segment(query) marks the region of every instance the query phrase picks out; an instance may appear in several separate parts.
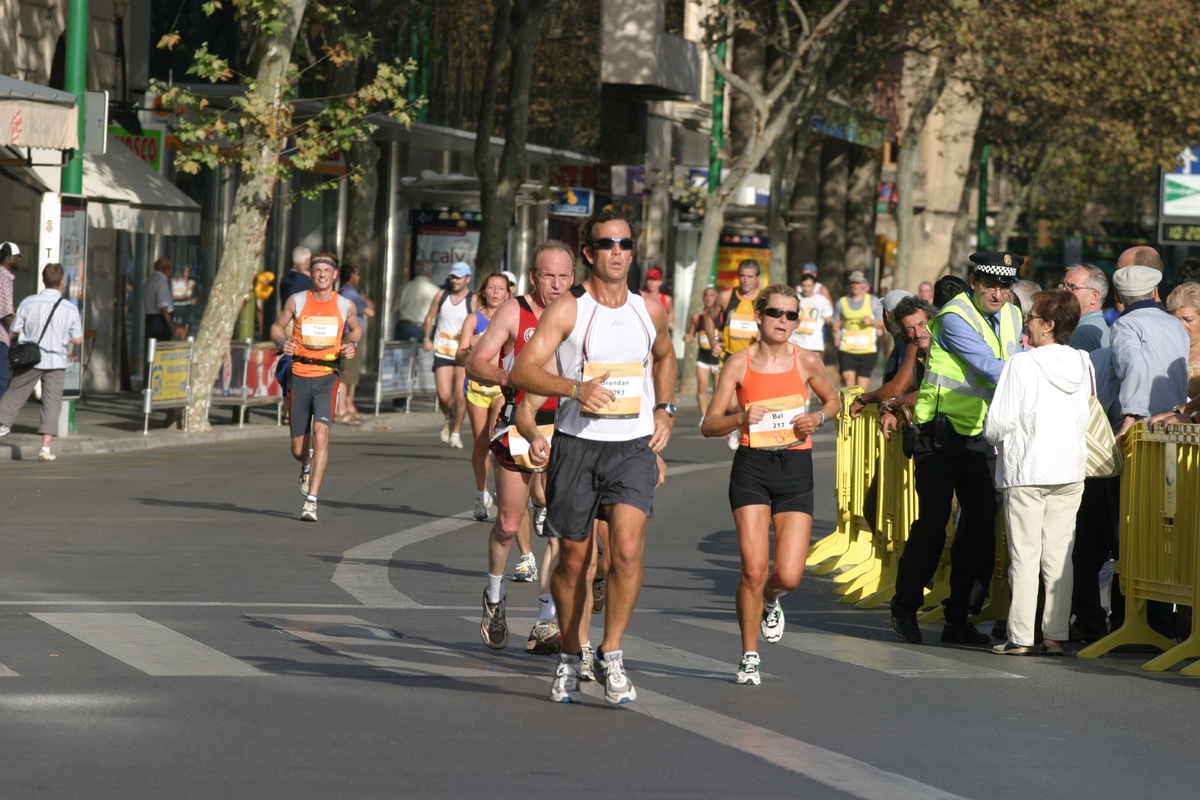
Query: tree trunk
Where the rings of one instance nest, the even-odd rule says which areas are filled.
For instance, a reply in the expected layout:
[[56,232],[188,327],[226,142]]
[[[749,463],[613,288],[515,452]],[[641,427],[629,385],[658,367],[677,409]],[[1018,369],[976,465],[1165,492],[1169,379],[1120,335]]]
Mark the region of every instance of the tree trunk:
[[[897,161],[896,178],[897,203],[895,212],[898,238],[894,273],[895,287],[906,288],[910,283],[910,268],[914,246],[915,222],[913,195],[915,180],[915,168],[923,131],[929,115],[936,106],[946,86],[950,73],[956,62],[957,51],[945,46],[927,83],[918,90],[916,99],[911,106],[901,141],[900,153]],[[925,66],[923,57],[920,66]]]
[[973,189],[978,186],[979,166],[986,138],[985,127],[982,120],[975,130],[972,149],[952,232],[949,254],[949,274],[960,275],[966,264],[971,250],[969,243],[971,224],[974,218],[971,201]]
[[272,124],[269,129],[257,126],[248,129],[246,150],[250,162],[243,165],[234,203],[233,218],[226,237],[226,244],[196,341],[192,364],[192,395],[188,424],[188,431],[204,431],[210,428],[208,417],[212,389],[217,373],[228,354],[235,321],[250,292],[253,278],[260,265],[276,182],[275,173],[285,142],[282,134],[290,128],[291,106],[286,96],[288,66],[307,0],[281,0],[283,7],[277,25],[261,29],[253,57],[255,83],[248,93],[248,100],[268,105]]
[[[480,182],[482,222],[475,267],[478,275],[501,270],[518,191],[525,178],[529,107],[535,53],[542,21],[547,11],[557,0],[498,0],[494,16],[490,54],[482,88],[474,152],[475,170]],[[495,106],[506,61],[508,61],[508,81],[504,133],[504,144],[498,165],[494,166],[490,151],[490,139],[495,127]]]

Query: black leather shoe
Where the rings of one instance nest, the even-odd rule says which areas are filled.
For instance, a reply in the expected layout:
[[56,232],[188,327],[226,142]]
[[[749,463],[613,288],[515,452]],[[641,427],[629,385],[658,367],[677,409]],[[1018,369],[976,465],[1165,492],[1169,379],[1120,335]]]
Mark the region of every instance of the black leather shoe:
[[903,616],[899,617],[892,615],[890,619],[892,629],[903,641],[913,644],[917,644],[922,642],[922,635],[915,617],[907,617]]
[[956,643],[972,645],[987,645],[991,643],[991,637],[981,632],[969,621],[962,621],[956,622],[946,621],[941,636],[941,641],[947,643]]

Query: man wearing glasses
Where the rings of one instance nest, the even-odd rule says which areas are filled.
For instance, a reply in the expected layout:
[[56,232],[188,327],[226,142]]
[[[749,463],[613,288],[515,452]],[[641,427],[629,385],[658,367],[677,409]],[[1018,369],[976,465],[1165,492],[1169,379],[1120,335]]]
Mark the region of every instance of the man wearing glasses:
[[[666,309],[629,290],[627,280],[634,256],[630,225],[625,219],[609,210],[589,218],[582,228],[582,252],[590,272],[588,279],[548,306],[510,372],[510,385],[526,393],[515,417],[518,430],[529,443],[530,460],[536,466],[546,465],[547,531],[560,539],[560,553],[552,583],[563,646],[552,687],[552,701],[580,703],[581,644],[578,632],[590,583],[585,576],[594,557],[593,523],[598,517],[607,520],[609,568],[604,638],[595,660],[605,676],[605,700],[612,705],[636,700],[636,693],[625,672],[621,641],[640,591],[644,532],[655,490],[665,477],[665,466],[658,454],[667,446],[675,418],[676,357],[668,333]],[[548,397],[560,397],[552,448],[535,424],[535,412]]]
[[1072,335],[1070,345],[1076,349],[1091,352],[1110,345],[1110,332],[1102,310],[1104,302],[1108,294],[1109,285],[1107,277],[1103,270],[1090,264],[1078,264],[1069,268],[1059,288],[1070,290],[1080,306],[1081,316],[1079,323]]
[[972,254],[971,291],[954,296],[927,325],[931,340],[928,362],[913,414],[919,433],[914,456],[915,483],[918,496],[918,513],[898,564],[895,595],[891,601],[891,625],[900,638],[912,644],[923,640],[915,617],[924,604],[924,590],[933,577],[943,550],[954,496],[962,509],[951,552],[950,595],[944,603],[945,621],[941,641],[975,645],[989,645],[991,637],[977,630],[969,617],[982,609],[994,567],[997,496],[994,486],[995,450],[982,437],[987,410],[1006,360],[1021,347],[1022,313],[1006,299],[1023,257],[1004,251]]

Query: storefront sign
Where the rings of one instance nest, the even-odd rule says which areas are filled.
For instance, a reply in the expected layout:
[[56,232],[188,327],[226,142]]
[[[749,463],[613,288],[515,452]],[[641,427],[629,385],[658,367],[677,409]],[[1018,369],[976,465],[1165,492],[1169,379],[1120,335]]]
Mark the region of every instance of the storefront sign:
[[593,193],[591,189],[573,188],[567,190],[554,193],[550,208],[549,213],[556,216],[587,217],[591,215],[593,204]]
[[162,130],[147,129],[140,135],[132,133],[119,126],[109,126],[108,130],[111,135],[117,138],[156,172],[162,174],[162,157],[163,151],[162,142],[163,134]]

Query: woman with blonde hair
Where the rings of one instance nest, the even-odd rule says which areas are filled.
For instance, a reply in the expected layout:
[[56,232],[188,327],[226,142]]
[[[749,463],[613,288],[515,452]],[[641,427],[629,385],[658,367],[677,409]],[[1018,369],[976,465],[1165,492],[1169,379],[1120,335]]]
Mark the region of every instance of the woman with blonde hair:
[[[761,680],[757,642],[760,631],[767,643],[781,640],[785,619],[778,599],[799,586],[808,553],[813,507],[812,434],[839,410],[837,393],[830,383],[821,356],[788,342],[799,322],[799,300],[794,288],[778,283],[760,291],[754,303],[754,317],[759,331],[757,341],[729,357],[723,367],[700,429],[705,437],[722,437],[740,430],[739,444],[730,473],[729,494],[743,566],[735,599],[743,652],[735,682],[757,686]],[[805,413],[810,390],[818,396],[822,404],[819,412]],[[775,532],[775,560],[772,566],[770,559],[772,526]]]
[[[504,399],[499,386],[482,384],[470,379],[465,379],[463,389],[466,399],[467,414],[474,433],[474,441],[471,459],[477,492],[473,517],[478,521],[488,520],[492,500],[488,490],[490,434]],[[484,332],[496,310],[512,295],[508,278],[501,273],[491,273],[484,278],[477,293],[476,302],[477,310],[467,316],[460,331],[455,359],[458,365],[465,365],[472,346]]]

